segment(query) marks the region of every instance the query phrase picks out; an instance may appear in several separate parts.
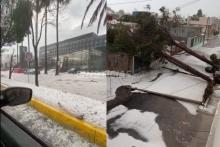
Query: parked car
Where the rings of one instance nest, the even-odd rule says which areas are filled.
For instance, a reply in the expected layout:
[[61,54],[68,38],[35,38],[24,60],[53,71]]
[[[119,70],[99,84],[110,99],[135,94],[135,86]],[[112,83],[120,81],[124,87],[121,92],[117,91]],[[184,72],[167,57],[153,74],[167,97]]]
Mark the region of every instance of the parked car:
[[[23,73],[26,74],[35,74],[35,69],[28,69]],[[40,74],[40,70],[38,70],[38,74]]]
[[75,74],[80,72],[80,68],[78,67],[76,68],[72,68],[67,71],[68,73]]
[[14,68],[14,73],[24,73],[25,71],[25,69],[21,68]]

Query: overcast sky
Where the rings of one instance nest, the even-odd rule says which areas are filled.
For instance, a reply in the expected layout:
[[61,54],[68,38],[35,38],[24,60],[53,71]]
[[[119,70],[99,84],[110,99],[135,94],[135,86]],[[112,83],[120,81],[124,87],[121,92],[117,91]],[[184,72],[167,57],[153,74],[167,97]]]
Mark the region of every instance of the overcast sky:
[[[114,10],[118,11],[118,10],[122,9],[126,11],[124,12],[131,12],[135,10],[145,10],[144,7],[148,4],[152,5],[151,6],[151,11],[154,12],[158,12],[158,9],[163,6],[165,6],[171,10],[173,10],[177,7],[184,5],[186,6],[182,8],[180,12],[183,15],[187,17],[187,16],[192,15],[196,13],[198,9],[202,9],[204,14],[208,16],[213,16],[220,17],[220,0],[147,0],[144,2],[143,3],[144,0],[108,0],[108,6]],[[137,3],[132,3],[135,2]],[[122,3],[124,4],[119,4]]]
[[[154,12],[158,12],[158,10],[161,6],[165,6],[171,10],[176,9],[174,8],[190,3],[192,4],[183,7],[179,13],[187,17],[187,16],[192,15],[196,13],[198,9],[202,9],[204,14],[208,16],[213,16],[220,17],[220,0],[108,0],[108,6],[117,11],[121,9],[125,10],[127,12],[131,12],[135,10],[145,10],[144,7],[148,4],[152,5],[150,11]],[[97,20],[94,25],[88,28],[85,24],[84,28],[81,31],[80,27],[81,21],[86,8],[90,0],[71,0],[71,3],[63,9],[60,15],[59,28],[59,41],[83,34],[90,32],[96,32],[97,24]],[[54,43],[56,40],[56,31],[54,26],[48,26],[48,44]],[[95,8],[100,0],[96,0],[96,2],[91,9],[88,14],[86,21],[87,22]],[[106,26],[101,26],[100,35],[106,33]],[[43,32],[39,47],[44,46],[44,32]],[[27,38],[25,38],[23,45],[27,46]],[[55,16],[50,16],[55,22]],[[16,49],[16,44],[10,48]],[[33,51],[32,43],[31,45],[31,51]],[[124,4],[118,4],[122,2]]]
[[[88,5],[89,1],[90,0],[71,0],[70,4],[63,8],[59,17],[59,40],[61,41],[72,37],[81,35],[86,33],[95,32],[96,34],[97,26],[97,21],[92,25],[94,26],[89,27],[85,24],[82,30],[81,29],[80,27],[83,16],[87,5]],[[56,29],[54,26],[50,25],[48,27],[48,44],[55,43],[56,41]],[[97,0],[93,6],[90,10],[87,16],[86,22],[87,24],[95,8],[100,0]],[[99,35],[107,33],[106,32],[106,26],[101,25],[100,31]],[[40,43],[39,44],[39,48],[42,46],[44,46],[44,29],[43,31]],[[23,44],[25,46],[29,45],[28,44],[27,38],[25,38]],[[55,16],[49,16],[50,19],[54,19],[54,25],[55,23]],[[16,52],[16,45],[15,45],[6,48],[14,48]],[[31,43],[31,50],[33,53],[32,41]]]

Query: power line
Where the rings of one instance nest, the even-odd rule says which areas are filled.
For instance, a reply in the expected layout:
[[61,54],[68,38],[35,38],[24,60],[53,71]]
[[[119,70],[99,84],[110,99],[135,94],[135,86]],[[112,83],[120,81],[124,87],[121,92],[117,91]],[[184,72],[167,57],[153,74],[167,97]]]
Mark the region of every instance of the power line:
[[113,3],[109,3],[107,4],[112,6],[113,5],[120,5],[127,4],[140,3],[150,1],[152,0],[143,0],[141,1],[133,1],[123,2]]
[[188,2],[187,2],[177,7],[179,8],[183,8],[198,2],[201,0],[193,0]]

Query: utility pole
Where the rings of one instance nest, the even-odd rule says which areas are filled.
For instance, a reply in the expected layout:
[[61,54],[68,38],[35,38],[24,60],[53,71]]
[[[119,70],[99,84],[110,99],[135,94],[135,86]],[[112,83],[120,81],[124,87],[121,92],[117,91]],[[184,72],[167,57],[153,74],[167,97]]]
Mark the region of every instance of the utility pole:
[[18,63],[18,42],[17,44],[17,65]]
[[45,69],[44,73],[47,74],[47,7],[46,5],[45,12]]
[[[28,53],[30,53],[30,41],[29,38],[30,40],[29,36],[29,32],[28,34]],[[28,66],[28,71],[30,68],[30,62],[31,61],[27,60]],[[29,71],[28,73],[28,84],[29,82]]]
[[208,41],[208,35],[206,35],[208,30],[209,21],[209,17],[208,17],[206,22],[206,26],[204,34],[203,45],[204,46],[206,38],[206,36]]
[[208,29],[207,30],[208,35],[207,36],[207,41],[209,37],[210,27],[209,26],[210,18],[208,16],[207,23],[208,28],[207,26]]
[[58,27],[59,21],[58,20],[59,16],[58,18],[59,12],[59,1],[57,0],[57,4],[56,8],[57,6],[56,11],[56,42],[57,40],[56,45],[56,71],[55,75],[58,75],[59,73],[59,62],[60,64],[59,59],[59,37],[58,39],[59,35],[58,33],[59,33]]
[[29,32],[28,35],[28,52],[30,52],[30,43]]

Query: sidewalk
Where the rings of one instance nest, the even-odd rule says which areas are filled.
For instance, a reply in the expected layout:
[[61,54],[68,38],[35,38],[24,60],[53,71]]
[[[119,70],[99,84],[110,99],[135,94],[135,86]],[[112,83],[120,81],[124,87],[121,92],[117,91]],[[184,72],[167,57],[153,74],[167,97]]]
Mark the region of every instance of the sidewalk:
[[209,139],[208,139],[206,147],[219,147],[220,143],[220,139],[219,141],[220,135],[220,109],[219,105],[220,107],[220,102],[218,105],[218,109],[216,111],[213,122],[209,137]]

